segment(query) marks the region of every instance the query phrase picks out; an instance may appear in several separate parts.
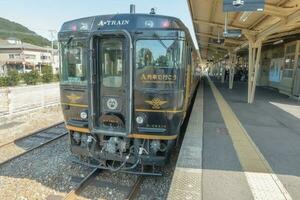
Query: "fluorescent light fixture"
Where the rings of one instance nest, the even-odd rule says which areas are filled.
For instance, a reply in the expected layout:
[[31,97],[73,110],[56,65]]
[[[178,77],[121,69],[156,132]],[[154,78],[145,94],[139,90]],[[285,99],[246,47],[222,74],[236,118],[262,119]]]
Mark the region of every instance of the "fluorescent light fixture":
[[275,45],[283,43],[283,40],[279,40],[275,42],[272,44]]
[[245,22],[252,13],[253,12],[243,12],[243,13],[240,18],[240,21]]

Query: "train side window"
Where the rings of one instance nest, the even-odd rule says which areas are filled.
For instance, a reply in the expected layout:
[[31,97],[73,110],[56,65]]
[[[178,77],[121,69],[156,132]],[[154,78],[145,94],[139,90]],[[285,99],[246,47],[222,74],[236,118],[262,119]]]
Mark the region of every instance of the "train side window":
[[191,56],[192,62],[192,77],[196,76],[195,75],[196,62],[195,58],[196,58],[195,52],[192,50]]
[[73,40],[70,44],[66,46],[62,44],[61,47],[62,56],[61,71],[61,82],[64,83],[77,83],[81,84],[86,82],[86,61],[85,57],[86,53],[84,49],[86,46],[84,41],[79,41]]
[[191,65],[191,48],[189,44],[187,44],[187,49],[186,47],[187,55],[187,65]]

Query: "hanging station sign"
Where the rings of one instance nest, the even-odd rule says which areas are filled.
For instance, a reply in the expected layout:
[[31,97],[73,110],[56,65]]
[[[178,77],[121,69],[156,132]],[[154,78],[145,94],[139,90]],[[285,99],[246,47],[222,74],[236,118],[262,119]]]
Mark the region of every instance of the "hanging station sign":
[[249,12],[262,11],[264,10],[265,0],[223,0],[223,11],[226,12],[243,12],[247,11]]
[[240,38],[242,34],[242,31],[239,29],[227,29],[227,31],[225,32],[223,32],[223,36],[226,38]]

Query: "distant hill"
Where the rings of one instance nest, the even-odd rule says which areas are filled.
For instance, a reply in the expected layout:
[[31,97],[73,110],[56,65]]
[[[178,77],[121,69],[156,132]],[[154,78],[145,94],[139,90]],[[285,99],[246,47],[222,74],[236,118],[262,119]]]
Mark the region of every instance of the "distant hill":
[[49,40],[39,35],[22,25],[8,20],[0,17],[0,39],[16,38],[24,42],[40,46],[50,46],[51,44]]

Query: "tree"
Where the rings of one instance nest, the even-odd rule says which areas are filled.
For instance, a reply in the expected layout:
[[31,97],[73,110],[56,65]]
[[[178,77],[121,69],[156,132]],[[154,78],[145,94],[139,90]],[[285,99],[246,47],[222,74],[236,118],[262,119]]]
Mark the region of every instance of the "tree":
[[26,84],[29,85],[36,85],[38,83],[40,76],[38,71],[34,70],[30,71],[32,72],[25,73],[23,77]]
[[164,67],[168,65],[167,64],[168,60],[166,56],[163,55],[159,56],[159,57],[156,62],[157,62],[160,67]]
[[19,73],[15,70],[9,70],[7,76],[7,80],[8,86],[14,86],[18,85],[19,81],[20,81],[20,77]]
[[53,81],[53,71],[52,66],[44,66],[42,69],[42,81],[45,83],[51,83],[49,82]]
[[9,85],[8,82],[8,77],[6,76],[2,77],[0,77],[0,87],[5,87]]

